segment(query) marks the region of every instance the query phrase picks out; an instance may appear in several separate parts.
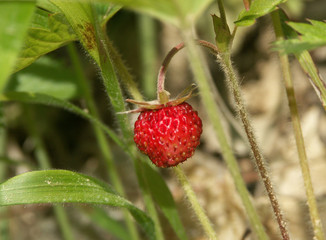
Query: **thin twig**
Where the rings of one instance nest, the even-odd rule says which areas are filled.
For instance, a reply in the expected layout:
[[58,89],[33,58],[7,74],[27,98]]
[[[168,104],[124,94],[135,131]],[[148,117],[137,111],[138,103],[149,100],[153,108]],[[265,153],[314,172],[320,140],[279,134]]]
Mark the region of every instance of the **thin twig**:
[[179,181],[182,186],[191,205],[198,219],[210,240],[217,240],[217,236],[213,228],[211,223],[204,210],[199,203],[195,193],[194,192],[184,172],[180,166],[175,166],[177,167],[173,167],[173,169],[177,176]]

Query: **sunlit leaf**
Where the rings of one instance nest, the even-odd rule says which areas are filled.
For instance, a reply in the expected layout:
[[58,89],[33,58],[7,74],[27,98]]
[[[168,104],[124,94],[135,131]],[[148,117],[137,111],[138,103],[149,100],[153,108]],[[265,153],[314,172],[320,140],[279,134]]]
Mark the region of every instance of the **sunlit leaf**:
[[146,214],[124,198],[116,194],[116,193],[112,188],[96,179],[88,176],[65,170],[45,170],[43,171],[36,171],[30,172],[16,176],[0,184],[0,206],[4,206],[22,204],[49,203],[78,203],[101,204],[117,207],[122,207],[128,209],[135,219],[147,234],[150,239],[155,239],[153,222]]
[[95,19],[92,19],[93,13],[90,7],[90,3],[86,1],[81,1],[83,2],[77,1],[69,2],[61,0],[51,0],[52,3],[57,6],[64,15],[74,31],[78,37],[78,40],[82,43],[84,47],[96,62],[99,63],[99,53],[97,43],[95,36]]
[[[109,2],[101,1],[93,1],[93,3],[96,9],[99,21],[103,25],[121,9],[121,6],[113,4]],[[54,4],[51,1],[47,0],[38,0],[37,2],[37,6],[52,13],[59,13],[60,9]]]
[[0,75],[0,90],[1,92],[8,78],[14,67],[15,62],[21,48],[30,22],[35,8],[35,2],[31,1],[22,2],[12,1],[0,1],[0,14],[1,18],[0,25],[0,64],[1,68]]
[[[77,36],[65,17],[55,5],[48,1],[41,1],[37,3],[42,8],[37,8],[35,12],[30,26],[28,30],[28,35],[15,67],[15,71],[18,71],[31,64],[39,57],[65,45],[72,41],[77,40]],[[97,3],[95,5],[97,10],[99,21],[105,24],[121,7],[113,5],[109,3]]]
[[300,34],[301,36],[294,38],[287,39],[283,41],[279,41],[275,43],[276,48],[287,54],[292,53],[297,53],[301,52],[305,50],[311,50],[317,48],[321,46],[326,45],[326,23],[321,21],[309,20],[310,24],[306,23],[302,23],[288,22],[287,24]]
[[118,11],[122,8],[121,6],[106,2],[98,2],[94,4],[95,6],[96,12],[98,16],[98,19],[101,25],[104,26]]
[[79,89],[76,81],[76,77],[75,73],[61,62],[57,61],[46,56],[39,59],[28,67],[13,75],[5,91],[27,92],[36,93],[41,93],[49,95],[57,98],[64,99],[71,99],[77,97],[79,94]]
[[17,71],[31,64],[37,59],[43,55],[48,53],[58,48],[63,46],[68,43],[77,39],[77,37],[69,24],[62,13],[50,13],[40,9],[36,9],[32,22],[28,31],[28,34],[23,47],[16,64],[15,71]]
[[287,0],[255,0],[251,2],[251,3],[249,11],[245,10],[244,10],[240,13],[236,22],[234,23],[238,26],[248,26],[254,24],[256,19],[265,15],[273,11],[277,8],[277,4],[278,5],[286,1]]
[[135,0],[131,1],[127,0],[100,0],[103,1],[110,2],[127,7],[128,8],[139,12],[148,14],[161,20],[167,22],[169,22],[176,25],[180,25],[180,21],[187,21],[194,22],[200,15],[208,6],[213,0],[180,0],[176,1],[158,0]]
[[58,13],[60,12],[58,8],[52,3],[48,0],[37,0],[37,5],[38,7],[47,11],[50,13]]

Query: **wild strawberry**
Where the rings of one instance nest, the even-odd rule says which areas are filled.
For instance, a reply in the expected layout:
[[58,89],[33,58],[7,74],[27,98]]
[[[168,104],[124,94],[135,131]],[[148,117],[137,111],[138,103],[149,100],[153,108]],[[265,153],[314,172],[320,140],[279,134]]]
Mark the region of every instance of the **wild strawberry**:
[[140,114],[135,124],[134,133],[134,140],[138,148],[149,157],[154,164],[159,167],[168,167],[175,166],[184,161],[193,155],[196,148],[199,144],[200,136],[202,132],[202,123],[196,111],[195,112],[188,103],[184,102],[178,105],[166,106],[159,109],[144,109]]

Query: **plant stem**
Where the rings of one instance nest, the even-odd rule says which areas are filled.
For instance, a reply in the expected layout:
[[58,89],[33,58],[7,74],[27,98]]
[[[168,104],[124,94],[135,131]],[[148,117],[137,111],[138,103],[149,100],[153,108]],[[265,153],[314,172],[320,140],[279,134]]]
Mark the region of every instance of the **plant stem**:
[[[125,104],[120,85],[118,81],[118,73],[122,74],[120,77],[124,77],[122,75],[126,75],[128,77],[123,81],[130,81],[125,83],[133,95],[140,95],[139,98],[142,98],[137,89],[133,80],[115,51],[111,51],[114,49],[111,44],[103,28],[100,27],[96,20],[96,13],[92,5],[90,5],[92,12],[92,17],[95,27],[95,36],[97,43],[100,58],[98,63],[100,67],[104,85],[108,95],[116,113],[125,111]],[[138,164],[138,160],[134,152],[134,146],[132,142],[132,133],[127,116],[123,114],[116,114],[117,119],[121,129],[127,149],[128,153],[130,153],[135,166]],[[150,211],[151,217],[153,218],[156,230],[155,232],[157,237],[162,236],[160,239],[164,239],[163,235],[160,230],[160,220],[156,217],[157,213],[155,207],[153,209],[154,203],[151,196],[144,201],[146,206]],[[140,184],[141,190],[146,192],[149,191],[148,186]],[[141,182],[142,175],[137,174],[138,181]]]
[[195,213],[205,232],[209,238],[211,240],[218,239],[216,234],[209,219],[204,210],[199,203],[195,193],[194,192],[184,172],[180,166],[175,166],[177,167],[173,167],[173,169],[177,176],[179,181],[182,186],[193,209]]
[[255,161],[262,180],[270,200],[273,210],[281,232],[282,238],[286,240],[290,239],[286,226],[286,223],[283,217],[281,209],[279,203],[275,194],[273,188],[269,175],[265,166],[264,159],[261,153],[252,127],[249,120],[248,114],[241,95],[240,88],[237,76],[233,68],[230,56],[229,54],[221,55],[220,61],[228,82],[232,91],[237,108],[238,114],[239,115],[248,138]]
[[66,211],[62,205],[54,205],[53,207],[55,215],[59,223],[63,236],[64,239],[68,240],[72,240],[74,239],[72,230],[71,225],[67,216]]
[[217,2],[220,14],[220,17],[224,26],[227,26],[226,16],[225,14],[225,10],[223,5],[223,1],[221,0],[217,0]]
[[[303,177],[310,215],[314,231],[315,238],[313,239],[321,240],[325,239],[324,233],[322,227],[321,221],[318,210],[316,201],[312,184],[310,171],[306,153],[304,141],[299,117],[293,84],[288,56],[284,54],[279,53],[280,63],[282,70],[284,82],[285,87],[288,100],[293,127],[299,159],[301,169]],[[276,39],[276,40],[280,40],[284,39],[284,35],[282,29],[278,10],[271,13]]]
[[[106,164],[108,174],[113,185],[116,191],[123,196],[126,195],[115,165],[113,159],[109,144],[105,135],[103,131],[96,125],[92,124],[94,130],[95,136],[99,145],[100,150],[102,154]],[[86,102],[87,107],[91,116],[99,119],[99,114],[92,96],[91,92],[91,88],[82,69],[82,65],[79,59],[77,51],[75,45],[72,43],[67,46],[68,52],[72,62],[75,72],[77,76],[78,83],[81,88],[84,97]],[[139,239],[137,229],[128,211],[127,210],[123,210],[124,217],[131,237],[135,240]]]
[[[228,142],[221,121],[219,113],[220,111],[218,106],[215,101],[211,88],[205,74],[203,65],[196,48],[195,43],[206,48],[216,57],[218,53],[217,48],[212,44],[203,40],[193,41],[191,36],[185,33],[185,37],[188,49],[189,60],[200,89],[200,95],[211,122],[213,125],[215,134],[221,146],[221,150],[226,162],[228,168],[233,178],[235,185],[248,215],[248,218],[251,224],[252,229],[259,239],[264,240],[269,239],[264,230],[264,228],[252,203],[250,199],[250,195],[243,180],[239,167]],[[172,57],[185,46],[184,43],[180,43],[169,52],[160,69],[159,78],[163,83],[168,65]]]
[[[258,170],[266,190],[272,206],[272,208],[279,226],[280,231],[283,239],[286,240],[290,239],[283,216],[270,179],[264,162],[263,156],[260,151],[257,142],[253,129],[250,123],[247,111],[243,100],[241,94],[238,77],[237,78],[236,72],[232,65],[230,50],[226,48],[226,50],[218,55],[218,59],[221,65],[227,80],[230,89],[233,94],[234,99],[236,104],[237,112],[241,120],[247,136],[256,164]],[[226,25],[226,20],[222,0],[218,0],[218,5],[222,20]],[[236,27],[232,33],[233,39],[236,31]]]

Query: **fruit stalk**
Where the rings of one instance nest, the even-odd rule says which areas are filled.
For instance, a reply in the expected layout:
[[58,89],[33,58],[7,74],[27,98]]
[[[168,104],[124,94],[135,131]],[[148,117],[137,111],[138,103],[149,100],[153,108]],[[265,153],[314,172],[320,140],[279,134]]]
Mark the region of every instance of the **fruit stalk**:
[[[259,239],[264,240],[269,239],[254,207],[250,199],[250,195],[242,178],[239,167],[226,138],[220,118],[218,107],[215,102],[209,84],[206,80],[205,74],[202,65],[195,48],[195,44],[205,47],[215,56],[219,53],[215,45],[203,40],[198,40],[194,41],[190,36],[186,35],[187,45],[190,49],[188,50],[190,61],[199,85],[203,102],[213,125],[218,140],[219,140],[222,150],[222,152],[229,170],[232,176],[244,206],[253,230]],[[184,43],[180,43],[168,53],[168,54],[162,65],[159,76],[161,83],[164,81],[165,74],[168,64],[176,53],[186,46]]]
[[[199,145],[199,140],[202,130],[202,123],[195,110],[194,112],[191,106],[183,101],[190,97],[192,92],[195,88],[193,85],[180,94],[176,99],[169,101],[169,93],[164,89],[165,75],[168,66],[173,56],[185,46],[181,43],[169,52],[163,62],[159,71],[157,83],[157,97],[158,103],[143,103],[142,106],[148,109],[141,112],[135,124],[135,132],[134,139],[138,148],[149,157],[156,166],[161,167],[168,167],[175,166],[174,169],[177,176],[197,217],[208,237],[213,240],[217,240],[216,234],[208,218],[203,209],[200,205],[197,198],[182,169],[176,165],[184,161],[193,154],[195,149]],[[156,110],[151,110],[147,105],[157,105]]]
[[[157,95],[159,98],[159,93],[163,92],[165,91],[164,87],[165,81],[165,76],[168,66],[175,54],[185,47],[185,43],[181,42],[170,50],[163,61],[163,62],[160,68],[157,81]],[[196,44],[197,44],[206,48],[215,56],[216,56],[216,48],[212,43],[202,40],[196,40]]]
[[[169,64],[175,54],[185,47],[185,45],[182,41],[181,43],[171,49],[166,56],[160,68],[157,81],[157,97],[160,103],[165,104],[168,102],[169,98],[169,93],[164,89],[165,81],[165,75]],[[197,40],[196,43],[206,48],[214,55],[215,55],[215,46],[209,42],[202,40]]]
[[165,81],[165,74],[167,70],[167,68],[173,56],[180,50],[185,46],[183,45],[185,44],[181,43],[180,44],[176,46],[169,51],[162,64],[159,71],[157,82],[157,98],[161,104],[164,104],[168,102],[169,98],[169,93],[164,89]]

